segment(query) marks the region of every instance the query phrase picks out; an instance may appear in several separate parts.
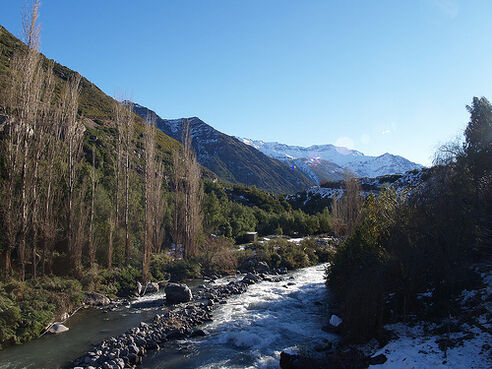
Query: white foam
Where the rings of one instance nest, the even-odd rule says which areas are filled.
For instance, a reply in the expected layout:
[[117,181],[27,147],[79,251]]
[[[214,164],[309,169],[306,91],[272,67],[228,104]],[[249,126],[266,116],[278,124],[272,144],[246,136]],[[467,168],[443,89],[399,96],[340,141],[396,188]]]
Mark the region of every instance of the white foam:
[[[301,270],[292,274],[294,279],[279,283],[271,282],[263,282],[250,286],[247,292],[231,299],[227,304],[220,307],[214,314],[214,321],[208,324],[205,328],[210,334],[209,339],[195,342],[199,345],[208,346],[220,345],[230,350],[232,356],[247,352],[252,356],[248,361],[255,363],[250,367],[259,368],[278,368],[279,353],[284,349],[300,343],[311,344],[326,339],[334,340],[335,336],[321,330],[322,323],[324,316],[315,302],[324,298],[325,289],[324,287],[325,265],[319,265]],[[201,367],[210,369],[210,363]],[[294,282],[294,285],[287,286],[287,282]],[[201,350],[207,349],[201,346]]]

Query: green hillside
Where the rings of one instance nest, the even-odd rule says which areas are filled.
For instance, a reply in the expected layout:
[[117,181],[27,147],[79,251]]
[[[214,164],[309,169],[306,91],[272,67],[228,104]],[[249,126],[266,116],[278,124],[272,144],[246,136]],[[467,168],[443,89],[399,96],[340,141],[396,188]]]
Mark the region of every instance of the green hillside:
[[[87,135],[93,135],[104,142],[116,133],[111,121],[114,99],[103,92],[94,84],[82,76],[80,85],[79,110],[79,114],[84,117],[87,128]],[[22,42],[0,25],[0,94],[5,93],[9,81],[10,61],[16,49],[26,47]],[[157,131],[156,139],[157,143],[157,148],[167,166],[170,166],[171,160],[171,154],[174,149],[179,146],[178,142],[160,131]],[[54,73],[57,79],[57,91],[61,88],[62,83],[67,81],[70,76],[76,73],[76,72],[58,63],[54,62]],[[135,129],[137,140],[137,147],[141,147],[138,141],[143,131],[143,125],[145,121],[135,114]],[[46,67],[50,60],[42,54],[42,62]]]

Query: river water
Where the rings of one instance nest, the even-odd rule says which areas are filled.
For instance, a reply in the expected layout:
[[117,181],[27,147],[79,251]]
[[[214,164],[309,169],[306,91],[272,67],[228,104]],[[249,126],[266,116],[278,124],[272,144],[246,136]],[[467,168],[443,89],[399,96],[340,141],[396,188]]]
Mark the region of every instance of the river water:
[[[144,367],[153,369],[178,368],[278,368],[279,357],[281,350],[295,346],[309,346],[326,341],[335,340],[334,336],[320,329],[326,318],[320,302],[326,300],[326,290],[324,286],[324,275],[325,265],[319,265],[298,270],[289,274],[284,282],[263,282],[250,286],[246,293],[229,298],[227,304],[219,306],[213,313],[214,321],[200,327],[209,333],[206,337],[168,343],[164,349],[150,353],[144,361]],[[77,314],[67,322],[70,331],[58,336],[46,336],[21,346],[12,347],[0,352],[0,369],[19,369],[23,368],[50,369],[62,368],[66,363],[88,351],[91,346],[110,336],[118,335],[142,321],[151,319],[160,309],[150,309],[138,310],[122,307],[114,311],[105,313],[101,311],[85,311]],[[141,299],[154,299],[163,298],[163,294],[155,294]]]

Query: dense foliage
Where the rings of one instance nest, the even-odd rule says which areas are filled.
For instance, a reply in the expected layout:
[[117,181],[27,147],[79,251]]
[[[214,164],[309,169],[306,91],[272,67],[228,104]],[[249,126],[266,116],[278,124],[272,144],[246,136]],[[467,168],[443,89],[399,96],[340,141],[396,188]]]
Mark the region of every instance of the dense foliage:
[[237,185],[227,186],[207,180],[205,186],[204,211],[205,217],[204,221],[205,229],[209,232],[239,239],[245,232],[256,230],[262,235],[276,234],[294,236],[304,236],[330,232],[330,217],[327,207],[318,213],[311,215],[301,210],[293,210],[284,197],[267,193],[256,188]]
[[[382,326],[386,319],[403,317],[411,312],[425,313],[428,318],[447,316],[454,311],[453,297],[476,279],[468,265],[477,260],[487,260],[491,256],[492,172],[492,105],[484,98],[474,98],[470,107],[471,119],[465,131],[465,143],[445,145],[436,156],[436,165],[430,172],[429,178],[418,188],[407,194],[397,194],[389,188],[378,197],[369,196],[363,206],[359,224],[344,246],[340,248],[328,273],[328,283],[338,296],[344,317],[343,332],[348,339],[363,340],[382,334]],[[433,303],[424,310],[418,294],[431,291]]]
[[55,277],[50,278],[43,278],[26,282],[12,281],[0,285],[0,348],[6,344],[26,342],[39,335],[56,318],[60,318],[61,314],[80,306],[83,300],[82,286],[78,280]]

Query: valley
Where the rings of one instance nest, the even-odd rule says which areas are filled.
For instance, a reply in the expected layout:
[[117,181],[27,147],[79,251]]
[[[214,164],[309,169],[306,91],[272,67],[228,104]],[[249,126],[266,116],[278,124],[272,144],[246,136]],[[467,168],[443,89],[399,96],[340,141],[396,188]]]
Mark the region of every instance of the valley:
[[[481,61],[490,59],[481,39],[489,27],[490,4],[427,0],[414,4],[346,4],[342,2],[197,2],[127,2],[123,1],[49,2],[26,0],[18,26],[11,22],[20,7],[17,0],[2,4],[0,20],[0,369],[278,368],[283,369],[457,368],[487,369],[492,367],[492,104],[485,96],[488,76]],[[117,92],[125,84],[131,93]],[[466,34],[466,43],[456,36]]]

